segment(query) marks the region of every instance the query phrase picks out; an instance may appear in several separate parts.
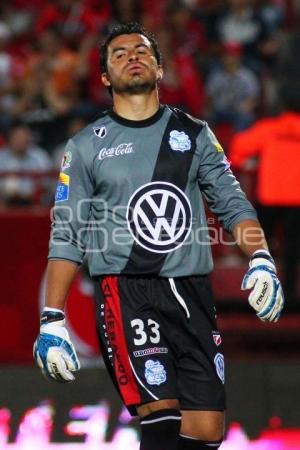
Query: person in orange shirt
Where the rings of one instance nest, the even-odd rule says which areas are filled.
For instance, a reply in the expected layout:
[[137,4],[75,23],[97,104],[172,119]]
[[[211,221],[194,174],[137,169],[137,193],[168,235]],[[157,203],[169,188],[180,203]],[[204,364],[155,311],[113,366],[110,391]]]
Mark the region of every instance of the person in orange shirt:
[[78,53],[68,48],[63,39],[60,31],[57,28],[53,27],[44,31],[39,38],[38,51],[29,58],[27,66],[27,78],[34,76],[36,70],[41,66],[45,69],[44,70],[52,84],[55,91],[58,95],[67,96],[75,90],[78,81],[76,77],[76,72],[78,64]]
[[300,249],[300,240],[299,236],[300,224],[300,101],[299,90],[293,85],[286,83],[280,90],[280,97],[284,106],[282,112],[276,117],[262,119],[250,128],[235,135],[230,145],[229,157],[234,168],[243,168],[248,161],[254,158],[258,158],[256,194],[258,205],[258,213],[267,237],[270,241],[275,227],[279,221],[282,223],[284,240],[283,253],[283,272],[285,293],[290,303],[297,298],[297,268]]
[[35,133],[39,145],[51,151],[65,138],[66,121],[73,112],[81,103],[81,91],[80,76],[77,71],[79,63],[78,53],[69,49],[64,42],[59,31],[52,27],[41,34],[37,47],[37,51],[28,57],[23,81],[20,85],[18,95],[11,109],[11,114],[14,120],[25,121]]

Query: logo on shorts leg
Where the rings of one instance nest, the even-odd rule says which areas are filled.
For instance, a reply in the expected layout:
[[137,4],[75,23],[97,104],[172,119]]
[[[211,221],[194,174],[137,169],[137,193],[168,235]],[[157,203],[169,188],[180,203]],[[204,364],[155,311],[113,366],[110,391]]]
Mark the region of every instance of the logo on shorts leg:
[[147,360],[145,364],[145,377],[148,384],[153,385],[159,385],[165,382],[166,380],[166,372],[164,367],[159,361]]
[[213,339],[216,345],[218,346],[222,343],[222,339],[220,333],[214,333],[213,331],[212,337],[213,335]]
[[225,376],[224,357],[221,353],[217,353],[214,359],[216,370],[218,376],[224,385],[225,380]]

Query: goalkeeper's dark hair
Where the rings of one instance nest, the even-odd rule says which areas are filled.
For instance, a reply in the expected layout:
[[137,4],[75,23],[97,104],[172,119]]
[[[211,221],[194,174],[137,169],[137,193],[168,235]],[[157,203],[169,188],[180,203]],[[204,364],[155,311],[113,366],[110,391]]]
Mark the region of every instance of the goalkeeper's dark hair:
[[160,65],[162,59],[160,50],[157,42],[154,35],[143,28],[139,23],[135,22],[131,22],[123,24],[119,24],[112,28],[103,44],[101,44],[100,49],[100,65],[101,73],[107,73],[107,61],[108,47],[111,41],[117,37],[121,35],[128,34],[139,34],[145,36],[149,41],[153,50],[156,59],[158,64]]

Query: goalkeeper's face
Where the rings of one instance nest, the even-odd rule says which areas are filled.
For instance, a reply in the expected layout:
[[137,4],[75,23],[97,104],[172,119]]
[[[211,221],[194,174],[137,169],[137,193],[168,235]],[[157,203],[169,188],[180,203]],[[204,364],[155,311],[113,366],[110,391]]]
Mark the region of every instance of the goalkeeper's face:
[[108,47],[107,62],[107,72],[102,74],[102,82],[107,87],[111,87],[114,92],[121,94],[121,93],[132,95],[150,92],[157,88],[157,83],[162,77],[162,68],[157,63],[150,41],[144,36],[139,34],[133,33],[118,36],[110,42]]

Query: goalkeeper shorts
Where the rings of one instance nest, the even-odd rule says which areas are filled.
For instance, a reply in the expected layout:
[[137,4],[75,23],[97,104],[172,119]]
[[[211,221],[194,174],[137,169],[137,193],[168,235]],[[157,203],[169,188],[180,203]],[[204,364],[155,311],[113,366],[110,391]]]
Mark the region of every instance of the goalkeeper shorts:
[[99,289],[96,296],[96,313],[97,329],[103,358],[109,373],[124,403],[132,415],[136,415],[136,406],[158,400],[167,399],[178,399],[182,410],[212,410],[223,411],[225,407],[224,376],[224,361],[221,337],[216,325],[215,310],[210,283],[207,276],[196,276],[177,278],[142,277],[117,275],[102,277],[98,285]]

